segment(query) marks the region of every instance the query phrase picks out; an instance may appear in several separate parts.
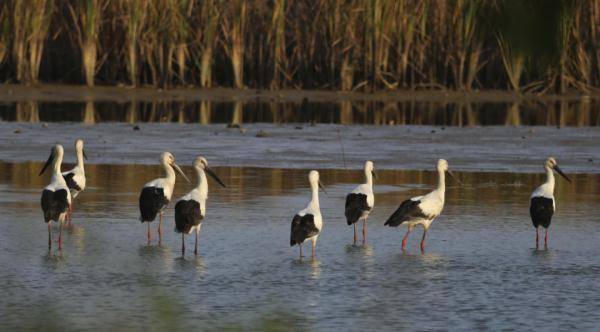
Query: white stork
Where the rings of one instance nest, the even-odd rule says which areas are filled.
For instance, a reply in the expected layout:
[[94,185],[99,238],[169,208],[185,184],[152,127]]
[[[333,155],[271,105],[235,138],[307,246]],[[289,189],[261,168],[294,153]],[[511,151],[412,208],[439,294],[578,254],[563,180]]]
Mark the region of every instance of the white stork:
[[[85,189],[86,183],[86,179],[84,167],[84,157],[87,161],[87,156],[84,149],[84,144],[83,140],[79,139],[75,141],[75,147],[77,159],[77,163],[75,167],[68,171],[61,173],[65,180],[69,189],[73,200]],[[67,215],[67,218],[70,224],[71,222],[71,216],[73,209],[73,201]]]
[[293,218],[291,226],[290,246],[299,245],[300,251],[300,257],[302,257],[302,244],[308,240],[312,241],[312,257],[315,258],[316,243],[319,235],[322,229],[322,218],[320,209],[318,193],[319,187],[326,193],[324,188],[319,179],[319,174],[315,169],[309,172],[308,178],[311,188],[311,199],[306,208],[298,212]]
[[206,201],[208,197],[208,184],[206,174],[210,176],[220,185],[225,188],[226,186],[208,166],[207,160],[199,155],[194,161],[193,166],[197,173],[198,177],[198,183],[196,187],[178,201],[175,206],[175,232],[182,234],[182,255],[185,255],[185,234],[190,234],[195,231],[195,247],[194,254],[198,255],[198,237],[201,227],[201,223],[205,216],[206,210]]
[[357,229],[356,224],[359,220],[363,220],[362,236],[363,234],[363,245],[366,245],[366,234],[367,232],[366,227],[367,219],[374,206],[373,182],[373,178],[378,178],[374,170],[374,165],[372,161],[365,161],[364,171],[366,182],[363,184],[357,186],[351,193],[346,196],[345,211],[346,220],[348,225],[354,225],[354,233],[353,244],[356,245],[357,239],[357,235],[356,233]]
[[48,247],[50,252],[52,243],[51,228],[51,221],[55,221],[59,223],[59,230],[58,249],[62,250],[62,225],[70,208],[71,202],[71,195],[68,187],[62,175],[60,170],[63,158],[64,151],[62,145],[55,145],[51,150],[51,154],[39,174],[40,177],[51,163],[52,165],[52,173],[50,183],[43,189],[41,199],[41,205],[43,212],[44,220],[48,225]]
[[546,182],[534,190],[531,196],[530,203],[530,214],[532,222],[536,230],[536,249],[538,248],[539,242],[539,226],[545,227],[545,247],[548,243],[548,231],[555,208],[554,192],[555,182],[553,171],[554,170],[568,181],[571,182],[571,179],[559,168],[555,159],[551,157],[544,163],[544,168],[546,172],[547,178]]
[[165,171],[165,177],[155,179],[145,184],[142,190],[139,198],[140,220],[142,223],[147,222],[147,231],[148,245],[151,240],[150,223],[155,219],[157,214],[159,214],[159,224],[158,228],[159,246],[162,241],[162,214],[164,209],[168,204],[172,195],[176,179],[175,170],[177,170],[189,183],[189,179],[185,175],[181,169],[175,162],[174,156],[169,152],[162,152],[160,159],[160,163]]
[[438,180],[438,184],[437,188],[428,194],[423,196],[414,197],[403,201],[399,207],[388,219],[385,223],[386,226],[396,227],[404,223],[408,226],[407,231],[402,241],[402,250],[406,250],[406,245],[409,234],[414,227],[418,225],[422,226],[424,230],[420,246],[423,252],[425,248],[425,241],[427,232],[432,223],[441,213],[443,209],[445,200],[445,171],[453,178],[460,183],[448,169],[448,164],[446,160],[441,159],[437,161]]

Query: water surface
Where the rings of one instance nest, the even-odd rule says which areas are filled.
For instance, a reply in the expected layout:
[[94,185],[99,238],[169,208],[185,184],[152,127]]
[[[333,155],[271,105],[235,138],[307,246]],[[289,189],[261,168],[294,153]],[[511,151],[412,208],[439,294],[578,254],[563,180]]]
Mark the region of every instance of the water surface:
[[[0,164],[0,294],[0,328],[5,329],[133,329],[145,328],[243,329],[288,328],[319,330],[411,329],[418,330],[475,329],[540,329],[544,330],[593,329],[597,326],[600,262],[599,231],[600,175],[574,174],[574,183],[557,182],[557,209],[550,235],[550,247],[546,250],[534,250],[534,234],[528,214],[528,198],[531,190],[545,179],[539,174],[458,172],[464,187],[449,181],[445,213],[431,227],[426,254],[418,252],[419,230],[410,239],[408,253],[400,253],[400,241],[405,228],[389,229],[382,224],[402,199],[433,189],[436,175],[426,171],[381,171],[375,186],[376,206],[369,221],[368,246],[351,246],[352,230],[343,219],[344,196],[363,177],[359,171],[321,170],[321,176],[329,195],[320,195],[325,227],[318,243],[318,260],[297,259],[297,249],[289,247],[290,220],[294,213],[305,206],[308,196],[305,169],[217,167],[217,172],[229,187],[224,190],[211,183],[208,214],[201,232],[200,256],[180,258],[180,238],[172,233],[173,207],[166,211],[167,230],[163,245],[146,246],[145,229],[137,220],[138,188],[161,171],[155,166],[129,165],[89,165],[89,187],[76,201],[73,228],[66,230],[63,251],[47,253],[46,232],[39,207],[40,190],[49,179],[37,176],[41,163],[4,163]],[[178,181],[175,198],[191,187]]]

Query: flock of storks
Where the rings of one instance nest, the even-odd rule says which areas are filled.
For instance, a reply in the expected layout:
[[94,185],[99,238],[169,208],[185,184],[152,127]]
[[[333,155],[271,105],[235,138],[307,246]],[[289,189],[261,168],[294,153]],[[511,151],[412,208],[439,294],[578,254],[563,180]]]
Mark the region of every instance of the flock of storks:
[[[43,190],[41,200],[44,220],[48,225],[48,249],[52,249],[52,236],[51,221],[59,222],[59,232],[58,247],[60,251],[62,243],[61,239],[63,222],[70,222],[73,209],[73,200],[85,189],[86,181],[84,166],[85,153],[83,140],[79,139],[75,143],[77,158],[77,165],[69,171],[61,172],[64,150],[60,144],[52,147],[50,156],[39,174],[40,175],[52,164],[52,174],[50,182]],[[407,224],[407,230],[402,240],[402,251],[406,250],[408,236],[415,226],[422,226],[424,230],[419,248],[424,251],[427,232],[433,221],[441,214],[445,200],[445,174],[447,173],[459,183],[450,170],[446,160],[441,159],[437,161],[438,183],[437,188],[426,195],[413,197],[402,202],[395,212],[385,222],[386,226],[396,227],[402,224]],[[193,166],[196,171],[198,179],[196,187],[178,200],[175,206],[175,231],[182,236],[182,255],[185,255],[185,234],[195,233],[195,244],[194,253],[198,255],[198,236],[206,211],[206,202],[208,195],[207,174],[223,187],[226,186],[209,167],[206,159],[199,156],[194,161]],[[176,178],[176,170],[189,182],[188,178],[176,163],[173,155],[167,151],[160,155],[160,163],[165,172],[165,176],[148,182],[143,186],[139,199],[140,221],[147,224],[147,242],[151,243],[150,223],[159,215],[158,233],[160,245],[162,238],[162,215],[172,196]],[[298,245],[302,258],[302,244],[308,241],[312,242],[312,257],[315,257],[316,242],[321,232],[323,225],[319,202],[319,188],[325,190],[319,179],[319,173],[315,170],[311,170],[308,175],[311,191],[311,198],[307,206],[294,215],[291,225],[290,246]],[[539,225],[545,229],[545,246],[548,242],[548,231],[555,208],[554,194],[555,180],[553,171],[557,172],[571,183],[570,178],[562,172],[554,158],[548,158],[544,165],[547,176],[547,181],[532,192],[530,203],[530,213],[533,225],[536,229],[536,249],[539,244]],[[345,212],[347,224],[354,226],[353,244],[357,243],[357,223],[362,222],[362,242],[366,245],[367,227],[367,219],[374,206],[373,179],[376,175],[372,161],[367,161],[364,167],[365,183],[359,185],[346,197]]]

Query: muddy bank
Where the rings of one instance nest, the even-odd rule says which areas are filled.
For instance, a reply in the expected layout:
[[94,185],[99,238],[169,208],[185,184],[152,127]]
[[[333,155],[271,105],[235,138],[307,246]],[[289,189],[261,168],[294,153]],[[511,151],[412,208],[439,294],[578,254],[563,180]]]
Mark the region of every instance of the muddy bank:
[[213,165],[289,168],[318,168],[322,169],[343,168],[360,168],[365,159],[372,159],[380,169],[405,169],[416,170],[431,169],[438,158],[448,158],[453,169],[468,171],[540,172],[543,160],[549,156],[556,156],[565,171],[573,173],[600,173],[600,130],[593,128],[515,127],[474,127],[466,128],[423,126],[385,126],[351,125],[251,124],[238,128],[227,128],[222,124],[203,125],[193,124],[159,123],[139,124],[136,131],[133,125],[121,123],[105,123],[94,125],[75,123],[56,123],[40,124],[0,122],[0,159],[4,161],[44,161],[52,144],[61,143],[67,148],[66,162],[73,161],[72,142],[77,138],[85,139],[90,163],[103,164],[155,164],[160,152],[167,150],[173,152],[181,164],[189,164],[197,154],[205,155]]
[[239,90],[227,88],[218,88],[202,89],[194,87],[164,90],[153,87],[99,86],[92,88],[84,86],[56,85],[42,85],[28,86],[8,84],[0,85],[0,102],[28,101],[61,102],[103,101],[127,102],[132,101],[251,101],[257,100],[281,102],[301,102],[305,100],[312,102],[367,101],[379,102],[404,101],[457,102],[509,102],[521,100],[537,100],[542,102],[590,99],[600,99],[600,94],[588,95],[575,94],[567,95],[546,95],[540,96],[529,94],[519,95],[512,92],[495,90],[467,92],[443,90],[397,91],[388,91],[371,93],[318,90],[281,90],[275,91],[251,89]]

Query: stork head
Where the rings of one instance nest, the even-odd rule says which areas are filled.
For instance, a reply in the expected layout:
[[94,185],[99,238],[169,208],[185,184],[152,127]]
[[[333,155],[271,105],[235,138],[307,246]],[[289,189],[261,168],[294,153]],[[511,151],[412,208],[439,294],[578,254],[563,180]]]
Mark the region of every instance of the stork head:
[[204,171],[220,185],[225,188],[226,186],[209,166],[207,161],[204,157],[200,156],[198,156],[194,161],[193,165],[196,169]]
[[555,159],[556,158],[551,157],[547,159],[545,163],[545,168],[550,170],[554,170],[569,182],[571,182],[571,180],[559,167]]
[[462,185],[462,182],[455,177],[453,173],[449,170],[449,166],[447,161],[444,159],[439,159],[437,163],[437,168],[438,172],[445,172],[454,180],[461,185]]
[[449,168],[448,163],[445,159],[439,159],[437,163],[437,169],[440,171],[444,171],[442,172],[448,171]]
[[557,165],[556,159],[554,157],[550,157],[546,160],[545,165],[545,167],[552,169],[554,169]]
[[319,178],[319,172],[315,170],[311,170],[309,173],[308,178],[311,185],[312,186],[316,185],[323,190],[323,191],[326,195],[327,193],[324,188],[324,187]]
[[204,170],[204,169],[208,168],[208,164],[207,160],[203,157],[202,156],[198,156],[194,161],[193,166],[200,169]]
[[365,173],[368,174],[370,173],[373,177],[373,178],[377,179],[377,174],[374,169],[374,163],[371,161],[366,161],[365,164]]
[[87,160],[88,158],[85,152],[84,147],[84,141],[81,139],[77,139],[75,142],[75,148],[78,154],[81,152],[84,158]]
[[58,144],[51,148],[51,152],[49,157],[44,165],[41,170],[38,176],[39,176],[44,173],[44,172],[50,164],[56,163],[58,162],[62,162],[62,160],[64,152],[62,145]]
[[184,178],[187,182],[190,182],[186,175],[185,174],[181,169],[175,162],[175,159],[173,155],[169,152],[162,152],[160,160],[163,165],[166,165],[171,167],[178,171]]

